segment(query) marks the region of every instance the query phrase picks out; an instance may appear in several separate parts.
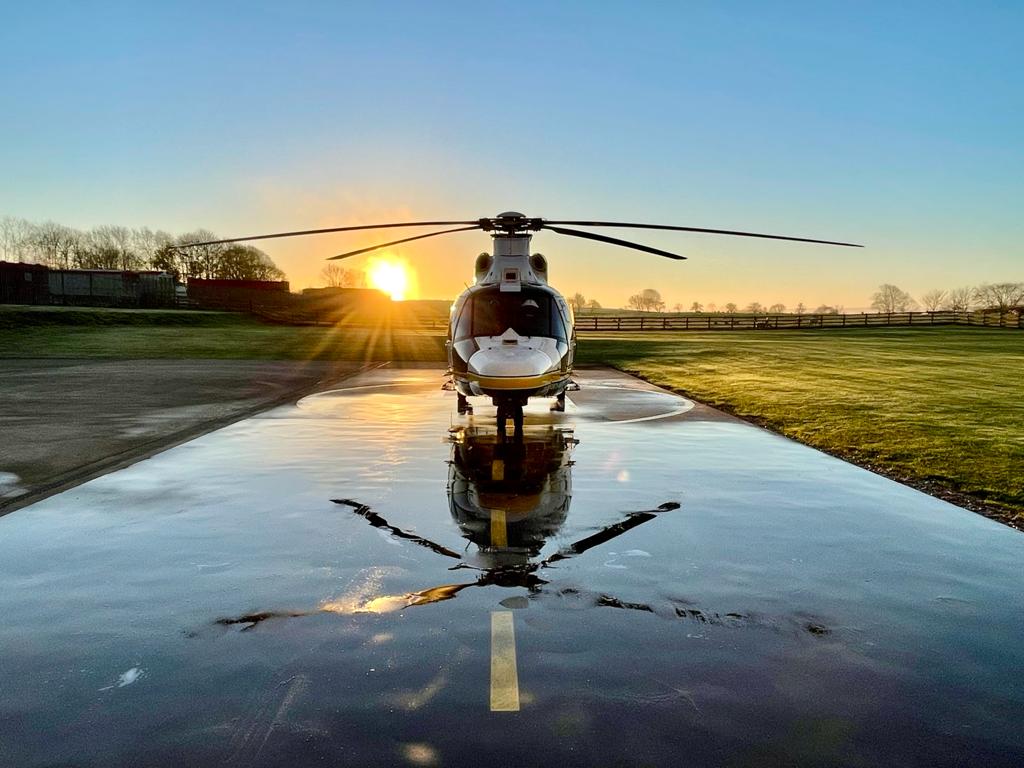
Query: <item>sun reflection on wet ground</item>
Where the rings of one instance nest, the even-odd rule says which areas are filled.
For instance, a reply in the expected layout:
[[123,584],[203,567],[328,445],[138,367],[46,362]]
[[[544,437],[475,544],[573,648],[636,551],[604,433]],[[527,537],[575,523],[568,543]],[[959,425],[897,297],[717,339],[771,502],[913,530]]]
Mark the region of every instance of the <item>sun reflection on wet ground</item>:
[[1019,715],[1024,709],[1022,630],[1024,537],[1012,530],[618,374],[588,372],[564,415],[531,405],[524,442],[500,441],[481,402],[473,417],[459,418],[436,370],[378,370],[333,390],[234,425],[0,519],[0,649],[0,764],[291,765],[321,762],[357,765],[597,764],[690,765],[1020,765],[1024,757]]

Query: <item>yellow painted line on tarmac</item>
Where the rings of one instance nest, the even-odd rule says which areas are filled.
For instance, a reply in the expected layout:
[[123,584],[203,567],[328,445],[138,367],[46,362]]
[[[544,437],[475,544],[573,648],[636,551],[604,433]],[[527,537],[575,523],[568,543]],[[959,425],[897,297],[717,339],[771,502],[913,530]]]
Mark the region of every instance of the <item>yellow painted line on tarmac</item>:
[[495,509],[491,511],[491,521],[490,530],[492,547],[505,548],[508,546],[507,536],[506,513],[504,509]]
[[519,711],[520,707],[513,616],[513,611],[496,611],[491,613],[491,674],[490,707],[492,712]]

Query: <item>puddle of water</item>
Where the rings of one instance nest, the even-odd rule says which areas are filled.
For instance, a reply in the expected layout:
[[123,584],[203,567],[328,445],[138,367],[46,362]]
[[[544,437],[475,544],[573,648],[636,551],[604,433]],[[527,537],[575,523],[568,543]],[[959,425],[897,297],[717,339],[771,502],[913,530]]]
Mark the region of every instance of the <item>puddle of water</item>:
[[10,498],[24,494],[27,490],[20,485],[20,477],[16,474],[9,472],[0,472],[0,499],[6,498]]
[[[578,392],[575,410],[552,417],[542,403],[530,408],[524,443],[500,442],[482,405],[472,419],[458,419],[435,371],[416,372],[389,389],[388,371],[362,377],[364,388],[327,393],[224,429],[0,519],[0,648],[0,753],[7,764],[305,764],[319,760],[357,764],[534,764],[539,756],[569,764],[851,764],[906,765],[1021,764],[1024,746],[1017,720],[1024,706],[1022,631],[1024,536],[1002,526],[744,424],[673,418],[631,421],[680,408],[679,398],[638,388],[622,388],[602,405],[606,387]],[[513,612],[519,712],[491,713],[488,704],[492,612]]]

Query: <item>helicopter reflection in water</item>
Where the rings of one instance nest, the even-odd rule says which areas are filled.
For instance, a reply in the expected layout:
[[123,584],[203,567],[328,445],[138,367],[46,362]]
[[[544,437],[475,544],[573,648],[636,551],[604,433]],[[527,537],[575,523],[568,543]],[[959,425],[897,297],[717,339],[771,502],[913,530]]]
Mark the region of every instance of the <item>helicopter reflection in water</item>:
[[[549,582],[539,574],[558,562],[575,557],[665,513],[680,508],[679,502],[666,502],[653,509],[626,513],[622,519],[541,559],[537,559],[548,540],[555,536],[566,522],[571,500],[571,451],[578,443],[571,429],[550,426],[528,428],[512,439],[495,429],[472,425],[454,428],[448,437],[452,445],[447,487],[450,512],[464,537],[476,546],[476,553],[461,553],[396,526],[365,504],[347,498],[331,499],[335,503],[349,508],[376,528],[458,562],[448,569],[476,571],[476,580],[435,586],[402,595],[379,594],[379,582],[369,583],[342,598],[325,602],[315,609],[300,611],[265,611],[217,621],[223,625],[246,624],[245,630],[267,619],[293,617],[324,613],[384,613],[455,598],[464,588],[494,586],[526,589],[531,597],[540,594]],[[601,594],[597,604],[651,610],[645,605],[625,603]]]
[[540,427],[527,429],[521,437],[509,441],[496,431],[470,426],[454,429],[451,434],[452,449],[447,489],[451,514],[464,536],[476,545],[483,559],[493,567],[524,565],[539,554],[546,541],[558,532],[567,516],[571,499],[571,450],[578,443],[570,429]]

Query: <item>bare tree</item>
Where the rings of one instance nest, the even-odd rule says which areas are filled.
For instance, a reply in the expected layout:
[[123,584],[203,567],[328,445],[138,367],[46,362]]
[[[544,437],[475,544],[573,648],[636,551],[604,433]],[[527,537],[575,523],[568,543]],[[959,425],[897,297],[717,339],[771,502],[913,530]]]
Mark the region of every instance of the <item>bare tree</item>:
[[764,310],[763,306],[758,302],[754,301],[747,305],[745,311],[752,314],[762,313]]
[[939,310],[946,302],[947,298],[947,291],[939,289],[932,289],[921,295],[921,303],[925,310],[932,312]]
[[786,306],[781,303],[775,303],[768,308],[768,312],[775,314],[782,314],[786,312]]
[[588,305],[585,297],[581,292],[575,292],[569,300],[570,305],[572,306],[575,313],[578,313]]
[[814,310],[813,314],[824,315],[834,315],[839,314],[838,308],[828,305],[820,305]]
[[738,311],[738,307],[734,302],[730,302],[724,305],[724,309],[726,313],[733,314]]
[[[181,277],[188,278],[216,279],[216,262],[227,247],[224,243],[216,245],[194,246],[180,250]],[[208,230],[200,229],[180,235],[176,239],[176,244],[181,245],[196,242],[204,242],[218,239],[216,235]]]
[[0,217],[0,258],[7,261],[21,261],[30,257],[32,226],[29,222],[23,219],[11,216]]
[[914,309],[917,305],[913,298],[907,293],[895,285],[889,284],[882,284],[876,293],[872,295],[871,307],[880,312],[903,312]]
[[131,230],[132,249],[143,265],[151,267],[154,259],[163,246],[173,242],[173,237],[167,232],[160,230],[154,231],[146,227]]
[[627,303],[629,307],[644,311],[660,311],[664,309],[665,304],[661,297],[660,292],[654,289],[648,288],[636,294],[630,296]]
[[1018,282],[1006,282],[994,284],[983,284],[974,289],[974,298],[981,307],[986,308],[997,309],[1001,313],[1024,305],[1024,283]]
[[590,310],[597,310],[602,309],[602,305],[595,299],[590,299],[587,305]]
[[946,307],[952,311],[963,312],[971,310],[974,294],[974,289],[967,287],[961,287],[950,290],[947,295],[946,302]]
[[30,237],[31,246],[35,260],[54,268],[71,268],[73,264],[73,257],[78,247],[81,237],[80,233],[66,226],[51,221],[47,221],[34,227]]
[[321,270],[320,277],[326,283],[327,287],[337,287],[354,288],[365,287],[365,272],[355,269],[346,269],[337,264],[331,263],[326,266]]
[[121,252],[119,244],[112,231],[113,227],[95,227],[84,235],[76,259],[77,266],[87,269],[117,269],[121,262]]
[[798,316],[806,313],[806,307],[802,301],[796,305],[795,311]]
[[663,311],[665,304],[662,298],[660,292],[655,289],[647,288],[641,292],[645,305],[645,308],[649,311]]
[[706,306],[708,312],[714,313],[718,311],[718,309],[717,305],[713,302],[707,304],[707,308]]
[[700,302],[694,301],[691,305],[691,311],[697,313],[703,312],[704,307]]

